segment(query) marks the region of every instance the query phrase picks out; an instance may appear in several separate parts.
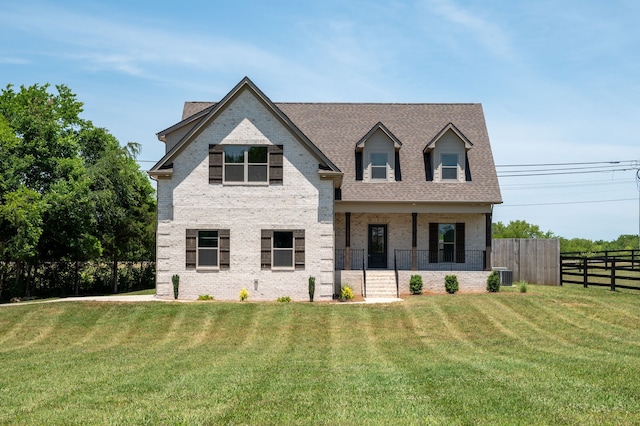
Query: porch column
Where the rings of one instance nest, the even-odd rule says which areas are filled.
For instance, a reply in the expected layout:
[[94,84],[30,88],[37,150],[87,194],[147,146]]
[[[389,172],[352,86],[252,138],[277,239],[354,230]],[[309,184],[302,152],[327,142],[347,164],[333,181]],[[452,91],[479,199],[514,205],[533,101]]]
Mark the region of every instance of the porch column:
[[417,213],[412,213],[412,269],[413,271],[417,270]]
[[492,240],[492,213],[485,213],[485,222],[486,228],[485,232],[486,236],[485,260],[486,262],[485,267],[485,271],[491,271],[491,262]]
[[351,259],[350,252],[350,223],[351,213],[346,211],[345,216],[345,261],[344,270],[350,270],[350,257]]

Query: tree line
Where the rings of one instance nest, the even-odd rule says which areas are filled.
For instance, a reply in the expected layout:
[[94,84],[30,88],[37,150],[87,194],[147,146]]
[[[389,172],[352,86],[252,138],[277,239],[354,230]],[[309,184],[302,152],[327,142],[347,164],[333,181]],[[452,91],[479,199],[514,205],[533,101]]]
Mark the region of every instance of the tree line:
[[153,260],[155,247],[155,192],[148,178],[135,161],[140,149],[140,144],[129,143],[124,146],[105,129],[94,126],[92,122],[80,117],[84,106],[67,86],[36,85],[17,89],[9,84],[0,94],[0,296],[28,294],[31,278],[40,267],[48,262],[80,262],[95,261],[109,264],[112,269],[113,292],[118,292],[118,263],[125,260]]
[[523,220],[510,221],[506,226],[503,222],[492,223],[492,232],[493,238],[558,238],[560,241],[560,248],[561,252],[576,252],[589,253],[605,251],[632,250],[639,248],[639,235],[627,234],[620,235],[617,239],[611,241],[597,240],[595,241],[583,238],[576,238],[568,239],[557,235],[550,231],[542,231],[538,225],[530,224]]

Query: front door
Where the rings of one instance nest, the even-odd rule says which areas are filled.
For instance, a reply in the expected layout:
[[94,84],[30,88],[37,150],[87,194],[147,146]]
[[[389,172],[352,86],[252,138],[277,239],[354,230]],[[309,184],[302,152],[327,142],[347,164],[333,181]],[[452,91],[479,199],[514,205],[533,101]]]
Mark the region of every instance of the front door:
[[368,268],[376,268],[387,269],[387,225],[368,225]]

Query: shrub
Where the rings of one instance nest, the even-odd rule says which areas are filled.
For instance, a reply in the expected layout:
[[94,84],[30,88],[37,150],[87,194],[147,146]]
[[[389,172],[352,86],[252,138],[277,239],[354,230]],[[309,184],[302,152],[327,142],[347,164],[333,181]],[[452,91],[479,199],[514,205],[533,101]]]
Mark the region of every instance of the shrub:
[[179,280],[180,278],[178,274],[174,274],[172,277],[173,288],[174,294],[174,299],[178,299],[179,293]]
[[341,287],[341,294],[340,298],[342,301],[346,301],[351,300],[354,298],[354,294],[352,289],[349,286],[345,285]]
[[497,271],[494,271],[488,276],[487,280],[487,284],[486,288],[488,292],[499,292],[500,288],[500,279],[499,275]]
[[250,295],[246,288],[242,288],[240,291],[239,296],[239,300],[242,301],[246,301],[249,297]]
[[410,290],[411,294],[417,295],[418,294],[422,294],[423,283],[421,275],[414,274],[416,275],[411,275],[410,281],[409,286],[410,284]]
[[211,296],[207,294],[203,294],[205,295],[199,295],[197,300],[202,301],[208,301],[213,300],[215,299]]
[[447,293],[452,294],[456,293],[459,289],[459,287],[458,280],[456,275],[449,275],[445,276],[445,289]]
[[277,302],[282,303],[287,303],[291,302],[291,298],[288,296],[282,296],[277,299]]
[[309,296],[310,302],[313,302],[315,290],[315,277],[311,276],[310,276],[308,280],[308,286]]
[[528,283],[526,281],[522,280],[517,283],[518,289],[520,293],[526,293],[528,289],[527,287]]

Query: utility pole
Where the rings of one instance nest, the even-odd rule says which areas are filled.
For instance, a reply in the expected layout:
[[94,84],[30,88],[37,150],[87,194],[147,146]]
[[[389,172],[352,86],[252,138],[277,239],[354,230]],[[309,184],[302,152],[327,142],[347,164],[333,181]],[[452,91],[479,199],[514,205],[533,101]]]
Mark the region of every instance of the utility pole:
[[640,251],[640,161],[635,161],[634,164],[636,171],[636,182],[638,190],[638,202],[639,200],[638,209],[638,221],[639,219],[638,226],[638,247]]

